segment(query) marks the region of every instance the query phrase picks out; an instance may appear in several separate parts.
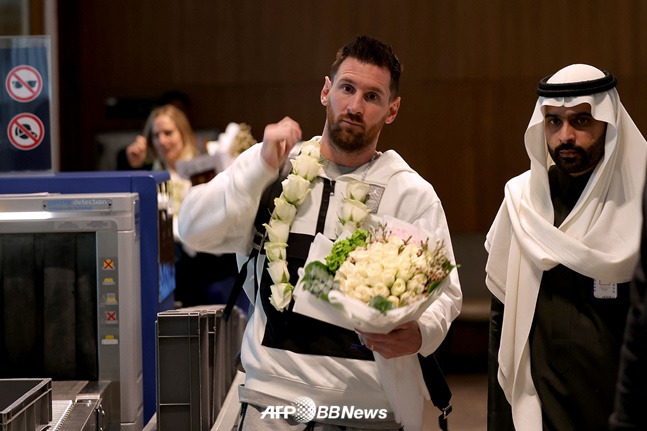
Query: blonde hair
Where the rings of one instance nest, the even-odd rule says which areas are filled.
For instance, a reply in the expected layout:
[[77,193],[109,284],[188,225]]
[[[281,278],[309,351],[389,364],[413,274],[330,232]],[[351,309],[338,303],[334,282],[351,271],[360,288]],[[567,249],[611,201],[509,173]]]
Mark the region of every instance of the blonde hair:
[[187,117],[180,109],[173,105],[167,104],[154,109],[149,115],[144,128],[144,136],[146,137],[148,149],[159,158],[159,156],[153,146],[153,124],[155,119],[161,115],[167,115],[170,119],[174,121],[182,137],[183,142],[183,146],[180,160],[185,160],[190,159],[198,155],[199,151],[197,147],[196,138],[192,128]]

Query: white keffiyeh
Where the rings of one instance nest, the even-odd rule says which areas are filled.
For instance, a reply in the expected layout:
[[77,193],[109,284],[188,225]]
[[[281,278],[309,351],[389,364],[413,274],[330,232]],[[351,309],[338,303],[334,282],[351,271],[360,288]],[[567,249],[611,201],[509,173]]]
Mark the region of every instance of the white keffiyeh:
[[[505,306],[500,346],[498,379],[511,406],[515,428],[526,431],[542,430],[541,405],[531,378],[529,344],[528,340],[543,272],[561,264],[585,276],[604,281],[620,283],[630,280],[637,259],[642,217],[641,207],[646,165],[647,143],[621,103],[617,91],[611,90],[585,96],[552,98],[539,97],[525,135],[525,146],[531,161],[530,170],[506,183],[504,201],[487,236],[485,246],[489,254],[486,270],[486,283],[489,289]],[[593,118],[607,123],[604,154],[572,211],[558,228],[553,226],[554,215],[548,179],[548,169],[553,162],[547,151],[543,122],[545,106],[574,106],[588,102]],[[578,64],[565,67],[550,78],[547,83],[568,83],[595,80],[604,76],[603,72],[591,66]]]

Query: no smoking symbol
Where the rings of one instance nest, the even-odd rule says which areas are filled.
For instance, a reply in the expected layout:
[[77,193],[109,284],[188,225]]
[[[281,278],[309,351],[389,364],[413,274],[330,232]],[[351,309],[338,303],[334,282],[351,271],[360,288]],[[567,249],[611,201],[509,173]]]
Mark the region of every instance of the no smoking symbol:
[[16,116],[10,121],[7,131],[8,137],[13,146],[21,150],[30,150],[35,148],[43,141],[44,133],[44,126],[41,120],[33,114],[24,113]]
[[15,100],[19,102],[28,102],[32,101],[38,97],[43,87],[43,82],[40,73],[33,67],[25,65],[14,67],[9,73],[6,80],[6,88],[10,96]]

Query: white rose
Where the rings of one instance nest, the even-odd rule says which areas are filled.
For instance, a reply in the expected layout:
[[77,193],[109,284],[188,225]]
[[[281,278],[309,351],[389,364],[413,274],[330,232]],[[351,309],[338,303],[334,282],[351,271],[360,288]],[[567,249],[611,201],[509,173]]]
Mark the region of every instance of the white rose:
[[292,297],[292,293],[293,287],[289,283],[271,284],[271,293],[270,302],[277,310],[282,311],[290,304]]
[[394,235],[391,235],[388,239],[387,243],[398,248],[402,247],[404,245],[404,241],[400,238]]
[[399,307],[400,303],[400,301],[398,297],[393,295],[391,295],[387,297],[387,301],[388,300],[393,303],[394,307],[395,308]]
[[400,297],[399,296],[403,295],[406,291],[406,284],[402,279],[398,278],[394,282],[390,290],[392,295],[396,296]]
[[302,153],[295,158],[292,162],[293,172],[309,181],[314,180],[321,172],[321,165],[318,160],[318,159],[310,155]]
[[291,224],[295,216],[297,211],[297,207],[284,199],[280,197],[274,198],[275,207],[271,217],[285,222]]
[[369,185],[359,181],[351,181],[347,186],[346,190],[348,198],[363,202],[366,202],[367,197],[370,189]]
[[369,208],[363,203],[358,201],[347,199],[343,199],[340,218],[343,220],[347,220],[354,221],[360,223],[366,218],[369,212]]
[[311,184],[312,183],[299,175],[291,174],[282,182],[283,191],[282,195],[285,200],[295,205],[301,204],[310,190]]
[[336,275],[343,278],[349,277],[347,276],[352,273],[355,269],[354,264],[347,260],[345,260],[340,266],[337,271]]
[[273,262],[286,259],[286,251],[287,243],[282,243],[264,242],[264,248],[266,252],[267,259],[271,262]]
[[373,296],[377,296],[378,295],[387,298],[392,295],[389,289],[385,284],[379,282],[373,286]]
[[375,286],[376,284],[380,283],[382,273],[382,269],[383,269],[381,264],[373,261],[369,263],[366,269],[366,283],[371,286]]
[[312,140],[313,141],[309,141],[305,142],[301,145],[300,154],[305,154],[313,157],[317,159],[317,161],[320,157],[320,145],[318,141]]
[[355,290],[355,292],[356,298],[366,303],[370,302],[370,301],[372,297],[372,291],[368,286],[364,285],[359,285]]
[[420,258],[422,254],[422,250],[416,246],[408,245],[403,249],[402,254],[406,255],[408,260],[413,261]]
[[361,295],[357,292],[354,290],[349,292],[345,295],[348,296],[349,298],[353,298],[361,301]]
[[428,278],[426,274],[422,273],[418,273],[413,276],[412,281],[416,282],[423,286],[428,282]]
[[379,242],[375,242],[370,244],[367,249],[369,251],[370,255],[370,259],[373,261],[381,262],[383,259],[383,244]]
[[352,290],[348,283],[346,279],[339,279],[335,276],[335,281],[338,282],[340,292],[349,297]]
[[398,269],[398,273],[397,278],[405,281],[411,279],[413,276],[415,268],[412,265],[410,260],[405,258],[401,260]]
[[382,264],[385,269],[392,269],[397,272],[397,271],[400,266],[401,261],[402,259],[397,255],[383,255],[382,258]]
[[402,251],[401,254],[405,255],[412,259],[418,257],[419,248],[416,245],[412,244],[407,244]]
[[391,242],[387,242],[386,244],[383,244],[382,251],[383,255],[386,256],[396,256],[398,255],[400,250],[400,246],[395,243]]
[[280,220],[275,219],[271,219],[269,225],[264,223],[269,239],[269,241],[273,243],[286,243],[289,236],[290,224],[284,222]]
[[395,267],[389,268],[390,267],[385,267],[382,271],[380,279],[380,282],[386,285],[387,286],[392,286],[392,285],[395,281],[397,273],[397,269]]
[[422,271],[426,271],[430,269],[429,266],[430,262],[427,255],[426,254],[422,254],[421,256],[414,255],[412,258],[412,264],[416,267],[420,269]]
[[366,260],[360,260],[355,263],[355,275],[359,277],[364,278],[367,276],[368,268],[368,261]]
[[272,280],[275,284],[288,283],[289,281],[289,273],[286,260],[279,260],[272,262],[268,263],[268,272]]
[[342,288],[342,284],[346,292],[341,291],[346,294],[356,291],[359,286],[363,284],[363,279],[354,274],[353,274],[340,283],[340,291]]
[[413,295],[417,295],[422,293],[424,289],[427,279],[427,277],[423,274],[418,273],[413,276],[407,283],[407,290],[413,294]]
[[338,228],[336,232],[337,236],[341,235],[342,232],[347,231],[352,234],[353,233],[357,230],[358,226],[356,222],[348,220],[339,220],[338,223]]
[[351,252],[349,256],[356,262],[365,261],[369,260],[369,251],[365,248],[361,247],[363,248],[357,248]]

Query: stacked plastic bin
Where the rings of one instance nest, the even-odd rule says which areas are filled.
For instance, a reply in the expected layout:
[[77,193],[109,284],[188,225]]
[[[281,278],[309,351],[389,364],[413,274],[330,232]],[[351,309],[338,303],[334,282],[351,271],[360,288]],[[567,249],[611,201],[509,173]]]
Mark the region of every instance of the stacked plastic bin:
[[51,379],[0,379],[0,431],[21,431],[41,429],[52,420],[52,389]]
[[157,329],[157,431],[169,431],[183,429],[209,431],[217,418],[221,407],[236,373],[235,359],[240,349],[246,319],[241,311],[235,307],[226,323],[222,318],[224,305],[208,305],[203,306],[158,312]]

